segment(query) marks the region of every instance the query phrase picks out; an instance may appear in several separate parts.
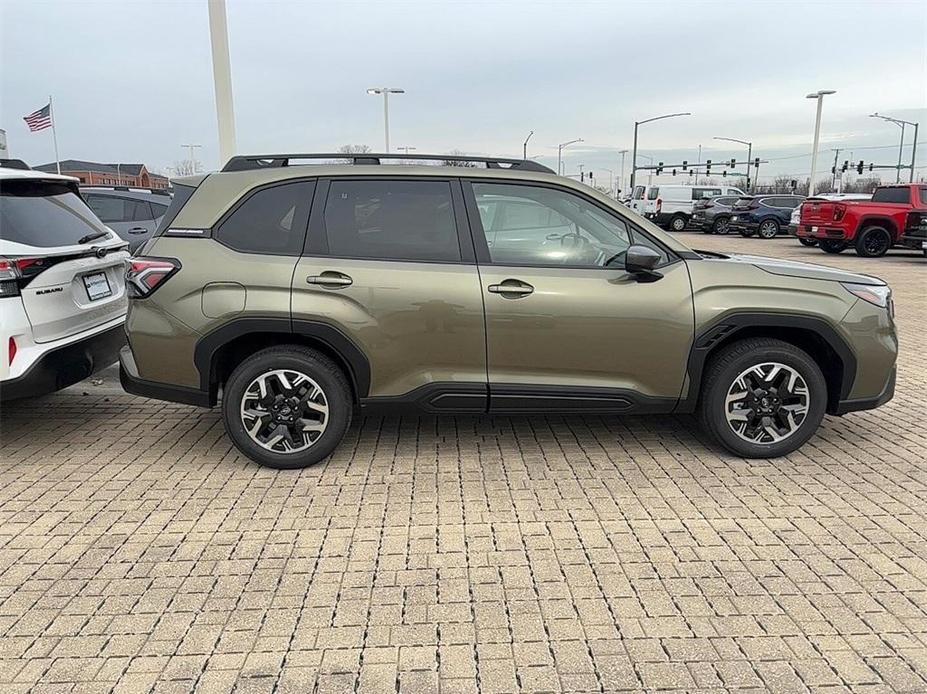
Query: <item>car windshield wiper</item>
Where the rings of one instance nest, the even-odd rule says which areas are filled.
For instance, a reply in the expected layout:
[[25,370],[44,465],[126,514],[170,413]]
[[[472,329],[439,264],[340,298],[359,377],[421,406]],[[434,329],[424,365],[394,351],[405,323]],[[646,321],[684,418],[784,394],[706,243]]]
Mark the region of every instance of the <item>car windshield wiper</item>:
[[84,244],[102,238],[109,236],[107,231],[99,231],[86,235],[82,237],[78,240],[78,244]]

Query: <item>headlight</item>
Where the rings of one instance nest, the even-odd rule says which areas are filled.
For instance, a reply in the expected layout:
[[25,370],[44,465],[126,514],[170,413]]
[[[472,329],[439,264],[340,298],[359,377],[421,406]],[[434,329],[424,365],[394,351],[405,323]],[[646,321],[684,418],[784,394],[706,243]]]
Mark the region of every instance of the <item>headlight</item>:
[[868,285],[849,283],[841,283],[844,288],[852,294],[863,300],[882,308],[892,309],[892,293],[890,288],[886,285]]

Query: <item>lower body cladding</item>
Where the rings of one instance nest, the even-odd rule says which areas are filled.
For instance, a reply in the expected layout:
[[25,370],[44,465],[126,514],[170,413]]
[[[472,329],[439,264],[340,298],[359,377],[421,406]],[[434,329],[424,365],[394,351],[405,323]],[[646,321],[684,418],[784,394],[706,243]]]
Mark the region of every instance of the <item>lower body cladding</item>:
[[50,343],[31,345],[18,349],[13,361],[22,360],[26,363],[22,372],[0,382],[0,400],[6,401],[48,394],[77,383],[117,361],[120,349],[127,343],[122,317],[84,333]]

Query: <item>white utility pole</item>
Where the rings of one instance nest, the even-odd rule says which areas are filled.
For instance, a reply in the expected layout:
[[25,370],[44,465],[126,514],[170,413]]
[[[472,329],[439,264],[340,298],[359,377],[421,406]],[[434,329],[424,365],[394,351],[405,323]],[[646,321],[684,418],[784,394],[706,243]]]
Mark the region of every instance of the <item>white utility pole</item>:
[[385,153],[390,153],[389,134],[389,94],[400,94],[405,93],[404,89],[398,88],[380,87],[378,88],[368,88],[367,93],[371,95],[383,95],[384,103],[384,126],[385,148]]
[[814,187],[816,172],[817,154],[819,143],[823,101],[824,96],[836,93],[835,90],[819,90],[818,92],[806,95],[806,99],[817,99],[817,105],[812,154],[808,197],[814,196]]
[[217,114],[220,167],[226,163],[236,152],[236,137],[229,51],[229,46],[225,0],[208,0],[208,8],[215,95]]
[[621,166],[619,176],[619,189],[616,190],[616,199],[619,199],[620,193],[624,187],[625,161],[625,156],[629,150],[625,149],[618,152],[621,156]]

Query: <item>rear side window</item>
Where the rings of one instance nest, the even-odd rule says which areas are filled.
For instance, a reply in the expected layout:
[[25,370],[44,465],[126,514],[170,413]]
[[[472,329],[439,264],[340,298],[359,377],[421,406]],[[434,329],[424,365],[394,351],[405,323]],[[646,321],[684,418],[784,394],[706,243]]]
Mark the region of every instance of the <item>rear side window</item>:
[[[896,203],[908,203],[910,199],[910,193],[908,188],[904,187],[887,187],[883,188],[877,188],[873,194],[871,202]],[[923,188],[921,194],[923,201]]]
[[659,196],[659,188],[651,188],[647,194],[647,200],[656,200]]
[[927,205],[927,188],[919,188],[920,203],[923,205]]
[[699,200],[705,198],[709,198],[721,195],[722,191],[720,188],[705,188],[697,187],[692,189],[692,200]]
[[64,246],[77,244],[82,237],[106,230],[103,225],[74,190],[64,183],[7,179],[0,181],[0,239],[38,247]]
[[307,226],[309,209],[315,184],[310,181],[299,181],[261,189],[249,195],[219,226],[214,236],[217,240],[230,248],[243,252],[276,255],[299,255],[303,247]]
[[168,209],[168,205],[161,204],[150,202],[153,218],[157,219],[165,215]]
[[644,190],[645,190],[643,186],[635,186],[633,193],[632,198],[636,200],[643,199],[644,195]]
[[324,220],[330,255],[339,257],[381,259],[433,261],[459,261],[461,257],[449,182],[443,181],[335,181],[331,183],[324,213]]
[[165,214],[158,226],[155,235],[158,236],[164,233],[164,231],[170,227],[179,212],[184,206],[196,190],[196,187],[175,184],[173,196]]

